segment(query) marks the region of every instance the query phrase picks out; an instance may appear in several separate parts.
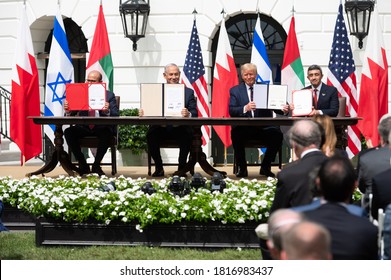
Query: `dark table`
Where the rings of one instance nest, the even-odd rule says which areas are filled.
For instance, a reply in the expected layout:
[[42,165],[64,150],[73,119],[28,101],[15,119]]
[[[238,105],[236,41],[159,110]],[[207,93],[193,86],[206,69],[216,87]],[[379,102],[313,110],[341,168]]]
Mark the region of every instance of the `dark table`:
[[[55,148],[50,160],[42,167],[36,171],[25,175],[28,176],[47,173],[53,170],[59,162],[69,175],[73,176],[79,170],[75,165],[71,163],[68,153],[63,149],[63,131],[62,126],[66,125],[78,124],[87,125],[91,124],[98,125],[183,125],[194,126],[194,137],[190,154],[189,161],[183,169],[174,173],[174,175],[182,175],[189,171],[194,169],[195,164],[198,162],[203,170],[208,174],[212,176],[214,172],[219,172],[226,176],[226,172],[219,171],[210,165],[205,154],[202,150],[201,129],[201,125],[235,125],[258,126],[276,125],[277,126],[291,126],[295,120],[305,119],[307,118],[293,118],[289,117],[283,118],[192,118],[170,117],[75,117],[43,117],[31,117],[35,123],[40,125],[53,124],[56,126],[54,143]],[[348,125],[355,125],[361,118],[337,117],[332,119],[336,128],[343,132]],[[339,139],[343,136],[338,135]]]

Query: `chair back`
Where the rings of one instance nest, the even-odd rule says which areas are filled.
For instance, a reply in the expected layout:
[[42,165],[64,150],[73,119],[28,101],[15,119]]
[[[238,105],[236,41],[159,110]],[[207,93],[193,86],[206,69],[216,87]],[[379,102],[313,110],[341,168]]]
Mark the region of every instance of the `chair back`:
[[346,115],[346,97],[339,97],[339,111],[337,117],[345,117]]

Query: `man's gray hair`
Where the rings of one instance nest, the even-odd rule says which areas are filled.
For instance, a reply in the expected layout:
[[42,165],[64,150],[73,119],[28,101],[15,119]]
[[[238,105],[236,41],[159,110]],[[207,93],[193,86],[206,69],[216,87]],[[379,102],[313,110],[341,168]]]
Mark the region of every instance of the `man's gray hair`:
[[289,136],[290,140],[300,146],[304,147],[308,147],[312,145],[317,145],[315,146],[319,148],[321,144],[321,132],[317,123],[312,120],[302,120],[295,122],[289,132]]
[[385,144],[387,144],[391,143],[389,140],[389,136],[391,129],[391,114],[384,114],[380,120],[378,127],[378,131],[381,138]]
[[168,68],[171,67],[175,67],[179,69],[179,67],[174,63],[170,63],[166,65],[165,65],[164,69],[164,73],[166,73]]

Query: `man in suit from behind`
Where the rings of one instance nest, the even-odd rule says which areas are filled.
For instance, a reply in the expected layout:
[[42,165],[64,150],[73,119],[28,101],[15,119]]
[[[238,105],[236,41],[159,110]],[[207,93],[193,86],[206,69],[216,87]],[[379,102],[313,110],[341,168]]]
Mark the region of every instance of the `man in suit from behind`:
[[282,169],[277,175],[277,182],[274,199],[270,211],[273,212],[278,209],[283,208],[289,208],[304,205],[311,203],[313,196],[310,188],[312,180],[311,176],[313,171],[327,158],[320,150],[322,140],[321,135],[320,125],[312,120],[301,120],[295,122],[289,132],[290,143],[298,159]]
[[378,254],[377,235],[378,231],[376,226],[371,223],[368,218],[360,217],[349,212],[346,206],[350,201],[353,193],[356,187],[356,174],[352,164],[348,158],[340,156],[335,156],[326,160],[321,166],[318,174],[317,183],[322,192],[326,202],[314,210],[307,211],[303,212],[304,216],[309,220],[320,224],[326,227],[330,232],[332,239],[332,249],[333,259],[358,260],[373,260],[378,259]]
[[[371,208],[372,217],[377,220],[378,216],[378,210],[382,208],[385,213],[387,206],[391,204],[391,177],[390,156],[388,159],[388,168],[384,171],[379,173],[373,177],[372,182],[372,190],[373,196]],[[391,150],[391,131],[388,138],[388,145],[385,145],[387,149]],[[391,118],[390,119],[391,122]]]
[[388,139],[391,129],[391,114],[387,114],[382,117],[378,125],[378,130],[380,138],[380,146],[373,148],[366,152],[360,154],[357,166],[358,172],[358,184],[359,190],[365,195],[366,199],[372,191],[372,180],[374,176],[390,168],[391,151],[388,146],[389,144],[389,139]]
[[311,65],[307,71],[307,78],[310,82],[312,84],[304,89],[311,89],[316,96],[314,101],[313,108],[309,116],[319,115],[328,115],[332,117],[336,117],[338,115],[339,107],[338,91],[334,86],[330,86],[322,82],[323,75],[321,67],[317,65]]
[[[245,141],[248,139],[257,139],[263,142],[266,148],[265,156],[261,164],[260,174],[269,177],[275,177],[275,174],[271,172],[271,163],[274,160],[279,149],[282,144],[282,133],[279,126],[264,126],[260,127],[252,126],[232,126],[231,134],[232,144],[234,149],[235,157],[238,167],[238,172],[236,173],[236,177],[248,177],[246,158],[245,157]],[[269,109],[257,109],[256,104],[252,99],[253,85],[255,84],[257,75],[257,69],[255,64],[249,63],[241,65],[241,75],[243,83],[233,87],[230,90],[229,112],[231,117],[245,117],[249,118],[266,117],[273,117],[273,111]],[[275,110],[275,113],[280,114],[287,114],[289,110],[288,104],[279,110]]]
[[[162,159],[160,151],[160,143],[167,138],[172,138],[177,140],[179,146],[178,171],[180,171],[186,165],[188,156],[190,151],[193,137],[193,130],[191,126],[161,126],[153,125],[149,127],[147,134],[147,141],[148,149],[155,164],[155,171],[152,175],[152,177],[160,177],[164,176],[164,172]],[[181,111],[181,116],[185,118],[198,117],[196,101],[193,90],[189,88],[185,87],[185,106]],[[164,67],[164,71],[163,76],[168,84],[178,84],[180,77],[180,70],[176,64],[170,63]],[[139,111],[140,116],[145,115],[142,107]],[[184,176],[186,174],[180,174]]]

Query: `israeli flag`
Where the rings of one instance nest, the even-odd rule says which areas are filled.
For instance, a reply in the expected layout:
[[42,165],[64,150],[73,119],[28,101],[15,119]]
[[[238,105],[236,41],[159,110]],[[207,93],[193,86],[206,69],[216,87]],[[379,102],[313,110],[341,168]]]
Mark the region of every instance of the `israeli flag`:
[[265,84],[273,84],[272,73],[269,60],[267,54],[263,36],[261,28],[261,24],[259,14],[258,16],[253,35],[253,43],[251,57],[251,62],[257,66],[257,82]]
[[[44,115],[47,116],[63,116],[64,114],[63,103],[65,99],[65,94],[66,84],[74,81],[74,70],[70,53],[63,21],[60,11],[58,11],[54,21],[53,36],[50,50],[46,81]],[[54,137],[55,125],[45,125],[44,130],[45,133],[54,144]]]

